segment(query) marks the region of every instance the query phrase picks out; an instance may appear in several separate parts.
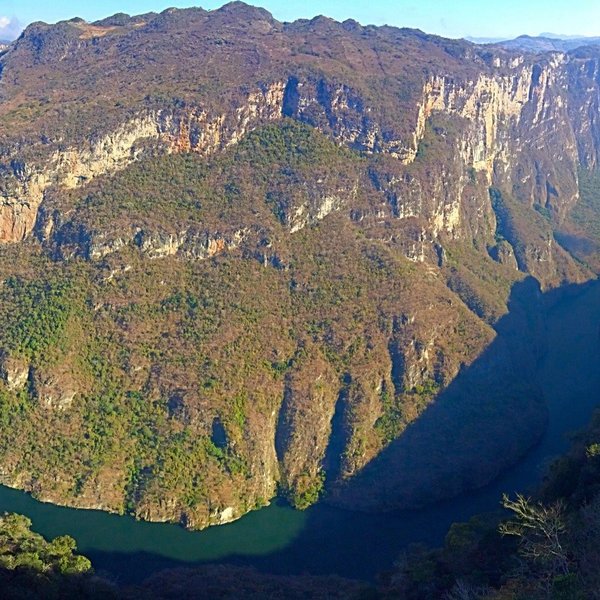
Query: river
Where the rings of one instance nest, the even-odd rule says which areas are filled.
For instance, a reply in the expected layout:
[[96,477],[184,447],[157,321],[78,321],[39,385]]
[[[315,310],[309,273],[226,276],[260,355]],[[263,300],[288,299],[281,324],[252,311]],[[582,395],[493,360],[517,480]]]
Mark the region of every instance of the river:
[[95,511],[72,509],[39,502],[25,493],[0,486],[0,510],[25,514],[33,520],[33,529],[47,537],[68,534],[75,538],[80,552],[88,556],[98,571],[121,583],[137,582],[160,569],[175,566],[224,562],[249,565],[276,573],[336,574],[355,578],[372,579],[377,572],[389,567],[406,546],[415,541],[439,545],[452,522],[466,520],[475,513],[497,510],[503,492],[525,491],[540,480],[549,461],[569,448],[567,434],[586,425],[595,407],[600,404],[600,284],[596,283],[583,287],[574,295],[563,299],[550,310],[547,323],[549,349],[540,367],[549,413],[548,428],[540,443],[517,464],[485,488],[422,510],[382,515],[363,514],[320,505],[303,512],[296,511],[278,501],[233,523],[197,532],[190,532],[177,525],[139,522],[132,518]]

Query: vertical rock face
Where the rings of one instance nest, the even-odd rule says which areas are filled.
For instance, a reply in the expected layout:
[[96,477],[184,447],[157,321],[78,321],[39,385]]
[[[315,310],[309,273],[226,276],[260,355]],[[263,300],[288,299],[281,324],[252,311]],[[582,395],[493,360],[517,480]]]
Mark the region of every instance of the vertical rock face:
[[[398,139],[378,122],[378,107],[346,84],[295,76],[265,85],[242,98],[221,113],[192,107],[175,110],[160,109],[141,114],[82,146],[51,151],[46,160],[34,162],[20,158],[17,150],[5,153],[2,175],[4,180],[0,218],[0,241],[11,242],[22,240],[32,232],[45,191],[51,186],[70,188],[84,185],[99,176],[117,171],[146,155],[153,148],[165,152],[196,152],[206,157],[235,143],[258,124],[290,116],[317,127],[340,142],[361,151],[389,155],[406,167],[419,161],[430,121],[449,116],[453,125],[440,133],[450,141],[446,154],[430,162],[440,171],[395,177],[385,188],[395,218],[422,217],[427,221],[429,233],[435,238],[440,232],[456,238],[464,235],[465,189],[469,182],[468,173],[483,174],[486,184],[510,190],[519,201],[546,208],[560,220],[578,199],[577,167],[580,161],[593,168],[596,163],[598,134],[593,113],[598,103],[598,89],[593,76],[598,62],[557,54],[533,64],[523,58],[495,59],[485,73],[470,81],[448,75],[432,75],[424,81],[421,96],[405,115],[407,135]],[[339,207],[339,201],[325,200],[316,219]],[[422,206],[424,189],[429,197],[429,206]],[[302,207],[297,207],[298,220],[302,221]]]
[[332,421],[336,407],[338,382],[336,373],[315,349],[309,349],[307,361],[291,375],[287,384],[282,406],[280,411],[276,442],[276,447],[283,474],[283,488],[297,506],[304,507],[312,503],[320,491],[321,466],[332,434]]
[[569,55],[570,60],[566,66],[567,72],[567,77],[565,82],[568,87],[568,115],[575,131],[576,145],[581,163],[585,167],[592,170],[598,168],[600,152],[599,142],[600,136],[600,127],[597,116],[600,109],[600,87],[599,83],[600,59],[591,52],[587,52],[582,49]]
[[[421,218],[424,231],[415,239],[411,234],[406,254],[414,260],[425,260],[426,250],[415,246],[427,239],[426,246],[441,236],[452,239],[474,235],[493,236],[493,216],[483,185],[494,186],[510,191],[519,201],[546,209],[560,221],[578,199],[578,162],[594,167],[598,150],[595,119],[584,117],[594,111],[598,102],[597,84],[593,83],[597,62],[555,55],[535,65],[522,59],[496,60],[490,69],[473,80],[462,80],[458,77],[431,75],[423,84],[421,97],[405,117],[411,134],[401,139],[384,130],[377,118],[378,109],[347,85],[297,77],[264,85],[221,113],[195,108],[153,110],[134,118],[83,146],[51,151],[45,162],[23,160],[16,151],[8,151],[3,168],[3,203],[0,209],[0,241],[17,242],[28,236],[34,228],[46,190],[52,186],[75,189],[104,174],[114,173],[151,152],[194,152],[207,157],[238,142],[246,133],[260,124],[289,116],[313,125],[336,140],[358,150],[392,157],[397,163],[392,172],[375,175],[375,186],[385,194],[391,216],[400,219]],[[297,206],[289,218],[292,232],[344,205],[337,197],[326,197],[311,217],[306,206]],[[544,247],[531,249],[532,262],[548,262],[559,250],[552,244],[546,259]],[[431,136],[444,139],[443,153],[429,157],[427,151]],[[547,274],[535,273],[550,281],[555,276],[550,268]]]
[[210,116],[204,111],[195,109],[177,112],[160,110],[141,115],[122,124],[114,131],[88,143],[83,148],[69,147],[64,150],[56,150],[48,158],[46,163],[31,165],[19,158],[9,158],[0,172],[7,182],[0,193],[0,240],[6,243],[21,241],[32,232],[45,191],[52,185],[68,189],[81,186],[102,175],[114,173],[145,156],[153,148],[163,152],[194,152],[207,156],[234,144],[246,133],[258,124],[281,117],[284,91],[284,84],[277,82],[258,91],[250,93],[243,104],[228,113]]
[[507,163],[518,141],[511,135],[520,122],[525,105],[530,101],[531,79],[531,67],[523,67],[519,65],[508,75],[501,72],[495,75],[482,74],[474,81],[459,82],[449,77],[432,76],[424,85],[422,99],[418,106],[418,113],[413,147],[409,157],[411,161],[416,157],[419,145],[424,136],[427,122],[434,112],[441,112],[458,115],[466,120],[466,127],[461,140],[460,151],[466,165],[485,173],[489,182],[491,183],[497,161]]
[[2,362],[0,373],[0,375],[6,383],[9,389],[14,390],[22,390],[26,385],[30,375],[30,366],[26,361],[17,359],[9,356],[4,356]]
[[[344,84],[334,85],[325,80],[305,81],[294,78],[289,81],[284,102],[284,113],[319,128],[351,147],[370,153],[379,153],[393,157],[406,168],[394,168],[395,174],[374,173],[375,186],[385,193],[393,217],[401,219],[420,217],[427,223],[420,238],[460,238],[475,233],[493,235],[495,219],[482,188],[469,189],[475,181],[506,190],[526,206],[538,206],[559,223],[578,201],[578,169],[580,164],[595,167],[599,139],[594,115],[598,108],[598,87],[594,80],[597,62],[555,53],[535,63],[523,57],[494,59],[489,70],[471,81],[452,76],[432,75],[424,82],[421,97],[406,115],[413,133],[400,140],[385,133],[377,120],[377,109]],[[563,265],[568,259],[550,236],[527,250],[521,267],[548,283],[565,277],[565,270],[573,272],[577,269]],[[442,155],[427,158],[428,130],[432,127],[448,141]],[[425,252],[414,247],[406,253],[415,260],[424,260]],[[410,166],[429,161],[427,173],[417,172]],[[472,218],[479,212],[479,221]]]

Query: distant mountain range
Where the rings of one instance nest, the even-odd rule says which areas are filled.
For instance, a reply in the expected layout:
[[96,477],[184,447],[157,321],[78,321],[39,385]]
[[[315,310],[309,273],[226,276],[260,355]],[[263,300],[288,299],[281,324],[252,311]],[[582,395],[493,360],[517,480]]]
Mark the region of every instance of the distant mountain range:
[[567,40],[575,40],[590,39],[590,36],[574,35],[570,35],[560,34],[549,32],[542,32],[536,37],[550,38],[554,39]]
[[513,39],[508,40],[504,40],[500,38],[489,38],[467,37],[467,40],[477,44],[485,44],[510,50],[539,53],[552,51],[567,52],[585,46],[595,46],[600,45],[600,37],[590,37],[572,36],[560,34],[544,33],[536,36],[523,35]]
[[580,47],[589,46],[595,46],[600,44],[600,37],[564,38],[554,38],[541,36],[535,37],[523,35],[513,40],[499,42],[495,45],[506,49],[523,51],[538,52],[556,51],[565,52],[570,51]]
[[463,39],[476,44],[492,44],[501,42],[506,41],[505,38],[499,37],[479,37],[467,36]]

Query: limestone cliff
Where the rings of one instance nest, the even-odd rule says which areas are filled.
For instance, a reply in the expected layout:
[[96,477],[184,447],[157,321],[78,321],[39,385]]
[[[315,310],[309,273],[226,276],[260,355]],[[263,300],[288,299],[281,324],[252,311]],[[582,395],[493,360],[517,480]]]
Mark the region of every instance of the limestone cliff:
[[[203,110],[193,110],[177,113],[160,110],[137,116],[97,139],[87,140],[83,147],[68,147],[63,150],[56,150],[47,157],[47,161],[34,165],[10,155],[4,157],[3,174],[6,179],[4,187],[2,211],[0,215],[0,241],[13,242],[23,240],[33,229],[46,190],[52,185],[68,189],[84,185],[99,176],[116,172],[140,158],[152,143],[162,152],[180,152],[191,151],[206,156],[226,147],[235,142],[257,123],[280,117],[283,98],[283,85],[276,83],[264,90],[249,94],[244,105],[237,107],[229,113],[210,117]],[[47,221],[42,228],[47,236],[52,222]]]
[[[36,223],[42,238],[48,238],[58,214],[48,219],[48,211],[38,213],[47,189],[53,186],[66,189],[85,185],[98,176],[115,172],[151,152],[196,152],[206,157],[235,143],[257,125],[287,116],[310,123],[350,147],[373,153],[387,154],[399,161],[387,184],[379,186],[386,195],[392,217],[403,219],[420,217],[425,225],[420,237],[435,242],[441,234],[453,239],[473,235],[494,236],[494,216],[483,185],[505,188],[524,204],[547,209],[558,223],[578,199],[577,168],[581,161],[594,167],[597,144],[588,132],[589,125],[573,115],[581,115],[592,100],[590,93],[570,99],[566,82],[576,71],[569,57],[557,54],[540,65],[516,58],[504,64],[497,58],[490,69],[473,80],[462,80],[449,76],[431,75],[423,84],[421,96],[405,117],[411,133],[403,140],[388,139],[377,120],[377,106],[371,106],[348,86],[292,77],[285,81],[276,81],[250,93],[225,113],[212,113],[193,107],[177,110],[163,109],[142,113],[110,132],[95,136],[79,146],[46,151],[34,163],[20,158],[18,151],[5,153],[3,170],[4,182],[0,238],[5,242],[21,241],[31,233]],[[549,250],[534,244],[530,252],[533,258],[520,266],[550,284],[565,277],[564,266],[553,264],[565,260],[555,242],[548,240]],[[440,117],[450,118],[453,124],[436,132],[449,140],[445,154],[431,163],[435,170],[413,175],[410,168],[427,145],[428,128]],[[307,206],[295,206],[288,216],[292,233],[312,219],[319,219],[345,204],[334,196],[323,200],[312,216]],[[425,257],[424,251],[411,251],[412,256]],[[480,189],[469,189],[476,179]],[[581,140],[579,150],[575,138]]]

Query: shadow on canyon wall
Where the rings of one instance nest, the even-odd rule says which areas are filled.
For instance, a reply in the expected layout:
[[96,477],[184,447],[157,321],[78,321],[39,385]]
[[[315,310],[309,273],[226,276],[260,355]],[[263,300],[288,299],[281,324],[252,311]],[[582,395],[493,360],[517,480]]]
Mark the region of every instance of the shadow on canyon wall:
[[509,312],[496,324],[497,337],[471,365],[463,368],[452,382],[401,435],[354,477],[331,492],[329,501],[348,508],[388,510],[417,508],[461,493],[468,489],[484,485],[517,460],[539,440],[546,426],[547,412],[537,368],[547,350],[545,311],[551,295],[543,295],[536,280],[529,277],[513,287],[509,302]]

